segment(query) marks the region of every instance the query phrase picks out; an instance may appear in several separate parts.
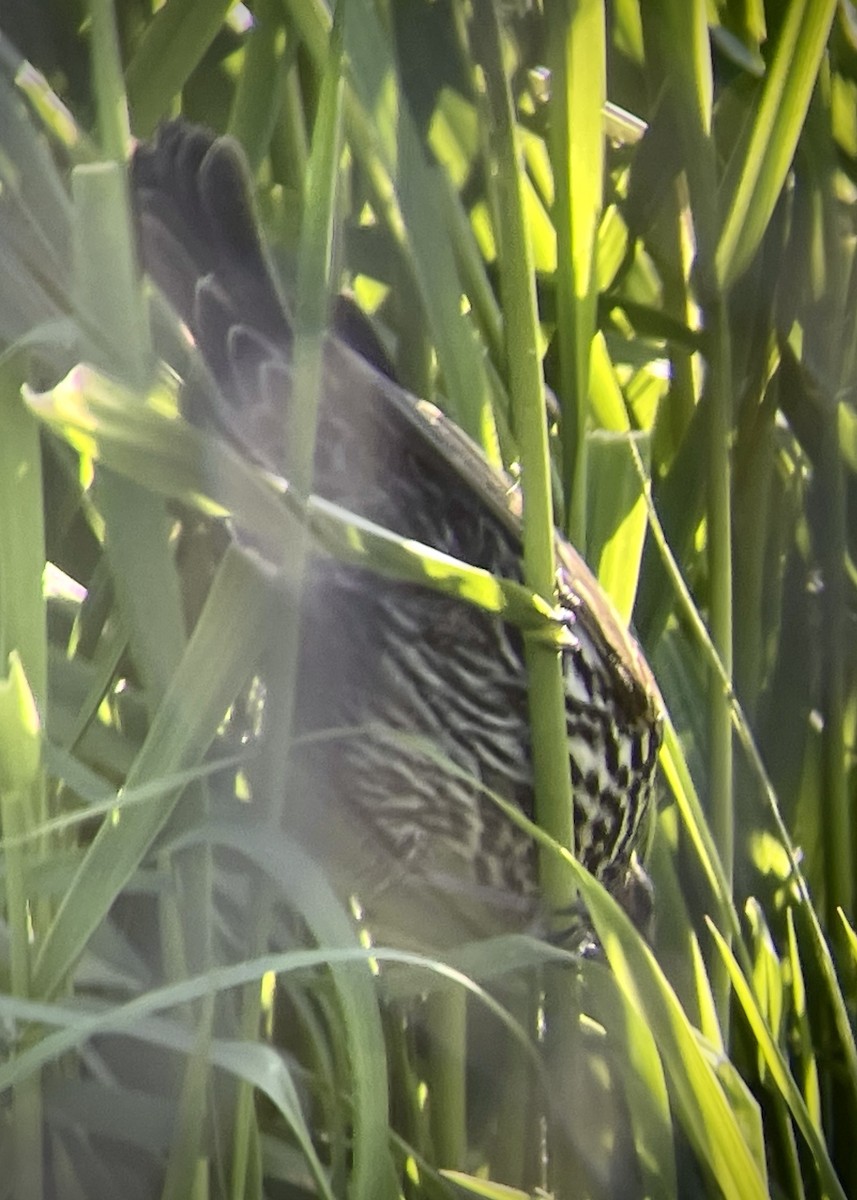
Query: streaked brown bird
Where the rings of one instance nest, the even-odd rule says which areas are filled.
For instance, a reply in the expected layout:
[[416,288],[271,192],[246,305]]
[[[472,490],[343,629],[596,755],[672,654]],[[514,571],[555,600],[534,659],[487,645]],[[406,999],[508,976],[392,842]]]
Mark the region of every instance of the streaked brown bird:
[[[284,820],[326,865],[344,894],[356,893],[381,930],[400,941],[444,945],[482,932],[526,927],[540,911],[533,844],[485,793],[493,790],[533,817],[533,789],[526,675],[520,631],[484,611],[420,586],[395,582],[314,552],[303,591],[294,752]],[[170,123],[135,153],[132,177],[143,263],[193,337],[201,368],[185,381],[184,414],[271,472],[284,473],[286,406],[300,402],[292,393],[292,323],[253,219],[248,170],[236,143],[180,121]],[[458,428],[397,385],[368,326],[352,307],[339,305],[327,340],[313,485],[315,493],[397,533],[509,578],[521,579],[521,523],[513,491]],[[649,809],[660,737],[658,692],[642,655],[577,552],[558,535],[559,595],[573,636],[563,654],[568,746],[577,851],[585,865],[633,911],[646,891],[634,857]]]

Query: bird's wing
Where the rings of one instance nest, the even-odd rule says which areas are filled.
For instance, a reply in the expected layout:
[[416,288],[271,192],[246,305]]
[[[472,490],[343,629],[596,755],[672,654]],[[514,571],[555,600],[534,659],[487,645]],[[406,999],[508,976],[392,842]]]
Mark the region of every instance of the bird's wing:
[[[179,120],[166,124],[152,142],[139,145],[133,160],[132,176],[143,262],[199,344],[204,359],[220,385],[218,394],[206,396],[204,411],[185,408],[192,421],[211,424],[255,461],[280,474],[285,469],[283,404],[288,403],[293,332],[287,301],[257,227],[247,164],[238,143]],[[349,418],[367,443],[418,446],[417,457],[494,519],[521,552],[521,498],[511,481],[492,468],[474,442],[434,405],[412,396],[392,379],[368,324],[352,307],[340,305],[326,349],[326,382],[349,405]],[[609,660],[632,708],[651,705],[658,692],[643,656],[579,553],[562,538],[556,541],[563,600]],[[356,350],[342,335],[358,342]]]

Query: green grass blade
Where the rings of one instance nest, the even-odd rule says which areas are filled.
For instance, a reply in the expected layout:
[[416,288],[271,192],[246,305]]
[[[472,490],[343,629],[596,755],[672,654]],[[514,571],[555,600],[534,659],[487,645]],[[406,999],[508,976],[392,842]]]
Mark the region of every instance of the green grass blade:
[[617,611],[626,623],[630,622],[637,590],[639,571],[647,525],[646,505],[642,495],[635,461],[628,442],[633,440],[641,457],[648,458],[648,438],[647,434],[617,433],[597,431],[590,436],[588,452],[594,466],[590,487],[587,557],[600,583],[612,600]]
[[124,162],[130,143],[130,131],[116,26],[115,7],[111,0],[87,0],[92,26],[92,73],[98,115],[99,135],[102,152],[115,162]]
[[673,1122],[664,1072],[655,1041],[645,1022],[613,976],[599,964],[591,963],[583,971],[583,1010],[604,1026],[608,1039],[608,1053],[622,1086],[634,1135],[634,1144],[643,1185],[643,1194],[667,1198],[678,1196]]
[[[173,771],[187,769],[199,761],[211,743],[225,713],[259,654],[270,596],[253,566],[236,551],[225,557],[192,638],[154,718],[148,736],[128,776],[127,786],[136,786]],[[179,794],[171,790],[157,802],[125,811],[117,822],[106,820],[96,835],[39,951],[33,982],[38,995],[54,995],[77,961],[94,929],[99,924],[173,810]]]
[[614,900],[575,862],[569,860],[609,962],[625,995],[636,1007],[652,1033],[659,1050],[673,1100],[685,1130],[701,1159],[707,1164],[723,1196],[767,1198],[768,1194],[765,1163],[754,1156],[752,1147],[748,1144],[708,1057],[703,1052],[698,1039],[669,984],[652,955]]
[[40,712],[45,716],[47,711],[47,655],[46,614],[42,583],[45,555],[45,539],[42,500],[42,466],[37,425],[20,398],[21,380],[20,366],[12,360],[0,365],[0,410],[3,433],[0,443],[0,511],[3,515],[0,543],[0,663],[4,667],[12,650],[19,654]]
[[304,505],[282,483],[257,471],[229,448],[179,420],[168,410],[173,400],[156,389],[144,406],[120,385],[87,367],[78,367],[52,391],[38,395],[27,391],[27,401],[38,416],[79,449],[140,486],[190,505],[209,516],[233,516],[267,560],[292,574],[294,559],[285,537],[284,520],[294,527],[306,520],[322,548],[344,560],[394,578],[420,583],[502,615],[548,645],[561,646],[567,635],[557,613],[539,596],[514,580],[498,579],[489,573],[412,540],[404,539],[321,498],[312,496]]
[[799,138],[825,50],[837,0],[791,0],[786,8],[772,60],[769,65],[747,144],[730,163],[724,180],[721,207],[725,215],[716,255],[716,275],[724,287],[730,287],[749,264],[759,245],[784,184]]
[[[29,855],[22,838],[40,823],[41,813],[42,780],[40,763],[41,731],[36,705],[17,652],[13,651],[8,658],[8,675],[0,678],[0,813],[4,833],[18,840],[3,855],[5,903],[3,907],[7,929],[9,986],[13,996],[28,997],[32,990],[33,950],[33,926],[39,927],[39,910],[44,908],[44,899],[39,905],[31,904],[27,873]],[[10,1137],[10,1175],[16,1192],[37,1197],[42,1196],[43,1115],[40,1079],[36,1077],[19,1081],[13,1090],[9,1127]]]
[[244,62],[231,111],[227,132],[240,142],[246,153],[251,170],[255,174],[269,152],[275,127],[279,119],[288,75],[294,64],[294,39],[287,40],[282,8],[275,0],[263,0],[255,8],[254,27],[248,38]]
[[[496,166],[499,228],[503,231],[500,260],[501,292],[506,320],[506,354],[516,434],[520,442],[524,497],[523,540],[525,581],[536,594],[552,596],[555,585],[554,531],[543,381],[538,354],[538,330],[532,257],[522,198],[515,117],[503,60],[499,25],[492,2],[483,0],[475,12],[480,33],[492,134],[492,153]],[[527,658],[534,747],[534,778],[538,824],[561,845],[573,846],[572,808],[565,715],[565,695],[560,661],[554,650],[529,644]],[[571,901],[566,876],[554,874],[553,859],[545,859],[543,884],[550,907],[559,912]]]
[[138,136],[151,136],[158,122],[168,113],[173,102],[221,28],[228,11],[232,6],[232,0],[167,0],[150,21],[126,70],[125,78],[133,131]]
[[824,1194],[845,1200],[845,1193],[837,1178],[824,1141],[811,1119],[798,1087],[747,982],[727,944],[715,928],[710,924],[711,932],[727,966],[736,995],[751,1026],[756,1042],[775,1081],[805,1139],[814,1159]]
[[[404,267],[425,309],[450,411],[496,463],[498,459],[488,383],[481,355],[475,354],[472,329],[461,310],[461,285],[443,218],[447,211],[446,188],[437,177],[437,169],[428,159],[406,102],[395,85],[395,71],[382,26],[372,5],[361,0],[350,15],[347,49],[350,67],[345,103],[346,137],[367,173],[380,218],[386,223],[401,253]],[[322,5],[287,0],[289,11],[319,70],[323,67],[329,18]]]
[[557,273],[557,336],[560,367],[560,394],[564,409],[563,432],[563,480],[567,499],[566,528],[572,541],[581,547],[587,543],[586,432],[589,409],[590,349],[596,326],[597,285],[596,274],[596,240],[601,216],[604,143],[602,112],[606,97],[606,44],[604,3],[600,0],[572,4],[558,1],[550,6],[550,42],[554,55],[552,75],[552,163],[555,187],[554,218],[558,239],[557,256],[562,268]]

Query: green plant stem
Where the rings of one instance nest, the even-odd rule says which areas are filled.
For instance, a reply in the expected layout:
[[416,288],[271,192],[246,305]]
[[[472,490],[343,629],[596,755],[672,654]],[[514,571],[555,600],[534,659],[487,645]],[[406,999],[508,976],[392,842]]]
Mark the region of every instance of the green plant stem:
[[254,27],[247,44],[244,67],[238,81],[229,119],[228,133],[239,141],[246,152],[251,171],[255,174],[268,154],[274,129],[279,121],[288,78],[295,58],[295,39],[287,40],[281,5],[275,0],[260,0],[254,10]]
[[[554,597],[556,576],[555,543],[544,388],[538,346],[538,325],[532,254],[525,216],[520,158],[512,97],[505,72],[498,19],[492,0],[479,0],[474,6],[474,27],[479,29],[479,50],[484,70],[490,133],[489,150],[496,169],[496,228],[500,236],[498,262],[505,323],[506,364],[515,432],[520,448],[523,483],[523,538],[525,582],[543,597]],[[563,847],[574,847],[573,806],[568,755],[564,683],[561,657],[556,651],[529,641],[526,656],[528,673],[536,817],[539,826]],[[557,971],[547,977],[545,1003],[547,1060],[554,1070],[561,1071],[569,1024],[574,1019],[568,978]],[[568,910],[574,901],[574,883],[564,863],[544,852],[540,853],[540,881],[549,910],[558,913]],[[559,1120],[555,1125],[550,1164],[553,1182],[566,1176],[575,1166]]]
[[432,1144],[437,1163],[448,1169],[465,1169],[467,1138],[465,1077],[467,996],[461,989],[443,989],[429,996],[426,1002],[426,1022],[431,1051],[427,1080],[430,1095]]
[[275,176],[280,182],[293,187],[301,183],[305,177],[309,153],[306,119],[301,91],[297,59],[287,55],[287,65],[283,87],[283,97],[279,119],[273,135],[272,148],[272,166]]
[[845,510],[845,483],[838,439],[837,407],[834,402],[827,413],[822,438],[822,457],[818,481],[824,497],[820,505],[819,540],[824,582],[822,640],[824,725],[822,743],[822,780],[820,792],[820,822],[825,864],[824,910],[826,926],[835,937],[840,927],[837,915],[839,909],[853,922],[854,905],[853,846],[853,826],[848,791],[848,772],[844,730],[844,700],[845,688],[843,647],[847,642],[844,564],[848,555]]
[[[512,99],[505,73],[497,17],[491,0],[479,0],[474,10],[479,28],[492,133],[491,146],[496,163],[497,227],[502,233],[499,266],[505,325],[506,358],[516,436],[520,447],[523,482],[523,538],[525,582],[533,591],[546,598],[554,598],[556,582],[555,542],[544,391],[538,345],[538,328],[533,263],[522,194],[519,155]],[[562,846],[573,846],[572,796],[568,760],[564,685],[560,655],[553,649],[528,642],[527,649],[537,823]],[[573,901],[573,890],[566,872],[548,855],[542,862],[542,880],[548,904],[559,911]]]
[[[230,1165],[231,1179],[230,1200],[243,1200],[249,1189],[249,1182],[253,1173],[253,1155],[258,1153],[258,1129],[256,1123],[255,1094],[252,1085],[241,1079],[238,1086],[233,1129],[232,1154]],[[241,1040],[250,1043],[257,1039],[261,1012],[261,995],[258,981],[252,981],[242,989],[238,1035]],[[248,957],[265,950],[271,931],[274,888],[266,880],[253,935],[253,943],[248,949]]]
[[[710,365],[710,385],[707,398],[709,424],[707,444],[707,544],[711,638],[727,680],[732,680],[731,448],[732,417],[730,340],[725,300],[718,299],[708,304],[706,315],[711,332],[712,358]],[[709,768],[711,825],[726,884],[731,894],[734,865],[733,757],[730,697],[718,672],[710,669],[708,689]],[[729,975],[718,956],[712,960],[712,988],[725,1041],[728,1045]]]
[[92,31],[92,70],[97,109],[99,136],[102,153],[114,162],[124,162],[130,143],[130,129],[113,0],[88,0]]
[[571,542],[583,550],[587,544],[586,430],[587,426],[591,344],[596,329],[598,288],[595,276],[595,246],[601,209],[604,148],[602,111],[606,96],[605,14],[602,0],[571,4],[568,0],[554,0],[547,11],[552,60],[552,160],[555,191],[554,218],[557,234],[557,338],[560,368],[560,393],[564,407],[562,427],[566,508],[565,526]]

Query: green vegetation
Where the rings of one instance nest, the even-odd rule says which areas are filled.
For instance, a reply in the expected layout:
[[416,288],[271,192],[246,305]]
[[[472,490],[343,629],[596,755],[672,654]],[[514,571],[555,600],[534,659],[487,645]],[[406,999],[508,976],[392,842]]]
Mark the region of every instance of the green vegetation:
[[[857,403],[857,11],[850,0],[556,0],[495,6],[490,0],[340,0],[335,23],[323,0],[165,0],[30,0],[0,11],[0,895],[0,1192],[17,1198],[132,1197],[513,1197],[786,1197],[857,1196],[857,938],[854,744],[857,740]],[[558,904],[580,889],[606,954],[584,960],[522,936],[469,946],[443,964],[378,946],[370,959],[320,867],[261,820],[230,821],[216,795],[253,759],[251,683],[271,619],[283,620],[278,665],[288,680],[298,633],[260,565],[234,548],[207,556],[210,584],[176,550],[176,512],[217,519],[239,508],[272,556],[299,569],[309,538],[399,576],[439,581],[432,557],[304,496],[314,438],[321,338],[329,289],[347,285],[379,324],[403,383],[449,412],[497,464],[522,475],[526,512],[525,589],[447,563],[443,583],[528,628],[544,884]],[[256,177],[258,210],[277,263],[298,280],[293,498],[175,417],[175,381],[156,366],[174,329],[137,273],[124,167],[131,142],[177,111],[240,140]],[[662,796],[648,857],[658,899],[651,950],[605,893],[550,838],[569,839],[561,683],[551,637],[552,511],[636,629],[666,701]],[[546,440],[544,381],[559,402]],[[289,938],[284,908],[308,933]]]

